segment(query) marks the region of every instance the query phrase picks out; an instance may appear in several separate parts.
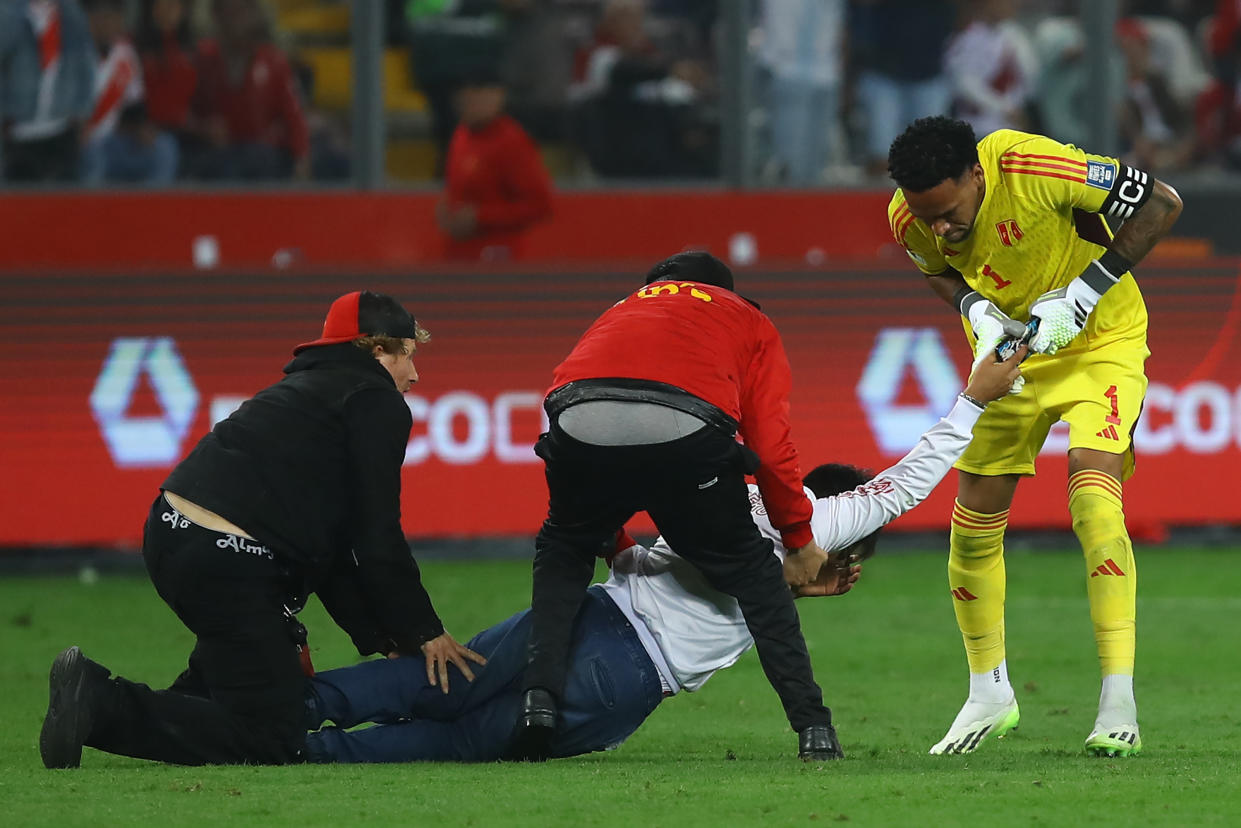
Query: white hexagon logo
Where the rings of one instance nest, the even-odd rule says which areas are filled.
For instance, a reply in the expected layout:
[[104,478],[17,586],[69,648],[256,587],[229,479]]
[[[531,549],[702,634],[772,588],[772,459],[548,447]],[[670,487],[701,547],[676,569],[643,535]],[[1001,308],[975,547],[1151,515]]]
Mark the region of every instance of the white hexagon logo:
[[[857,396],[865,411],[876,443],[885,454],[902,455],[915,445],[919,438],[949,410],[962,386],[955,367],[942,342],[938,328],[885,328],[880,331],[856,389]],[[925,402],[915,405],[895,405],[907,369],[912,370]]]
[[[179,459],[182,443],[197,413],[199,394],[176,348],[174,340],[169,337],[128,337],[114,339],[90,397],[92,412],[114,462],[122,468],[169,467]],[[145,371],[162,412],[160,416],[130,417],[128,413],[139,379]]]

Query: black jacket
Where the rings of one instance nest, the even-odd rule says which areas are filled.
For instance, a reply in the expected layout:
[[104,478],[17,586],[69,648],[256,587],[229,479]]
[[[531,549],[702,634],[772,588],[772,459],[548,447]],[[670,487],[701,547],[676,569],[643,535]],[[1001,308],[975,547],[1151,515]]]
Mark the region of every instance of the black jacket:
[[213,429],[173,471],[161,487],[231,521],[270,549],[319,596],[363,652],[384,650],[390,640],[401,652],[417,652],[419,645],[443,632],[400,525],[400,472],[413,418],[389,374],[377,360],[351,343],[307,348],[285,367],[286,378],[255,395]]

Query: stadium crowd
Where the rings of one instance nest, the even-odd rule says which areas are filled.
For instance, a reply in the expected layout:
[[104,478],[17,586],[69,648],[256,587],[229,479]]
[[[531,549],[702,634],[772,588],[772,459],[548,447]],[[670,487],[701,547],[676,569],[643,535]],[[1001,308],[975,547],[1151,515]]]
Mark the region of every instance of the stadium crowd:
[[[13,182],[147,183],[347,178],[350,172],[349,109],[351,102],[349,4],[333,0],[4,0],[0,7],[0,110],[3,114],[4,179]],[[505,108],[537,144],[553,177],[572,179],[689,179],[718,177],[723,111],[723,19],[718,3],[708,0],[387,0],[384,70],[388,173],[396,181],[441,177],[458,118],[460,87],[480,75],[494,76],[505,90]],[[1054,0],[757,0],[750,5],[748,133],[753,177],[762,183],[807,186],[882,180],[888,146],[902,126],[920,115],[953,114],[969,121],[980,136],[1002,127],[1025,129],[1077,144],[1088,142],[1089,112],[1105,95],[1090,78],[1079,3]],[[1241,13],[1237,0],[1129,0],[1123,3],[1111,53],[1123,157],[1156,172],[1241,167],[1241,107],[1237,91]]]

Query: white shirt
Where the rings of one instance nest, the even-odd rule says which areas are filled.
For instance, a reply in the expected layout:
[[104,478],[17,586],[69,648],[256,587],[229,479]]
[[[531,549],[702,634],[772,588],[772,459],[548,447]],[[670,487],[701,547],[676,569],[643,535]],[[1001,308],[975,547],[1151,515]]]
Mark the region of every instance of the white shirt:
[[144,99],[144,89],[139,58],[132,45],[123,40],[117,40],[97,66],[96,79],[95,106],[87,125],[88,140],[100,139],[112,133],[116,127],[123,109]]
[[995,24],[976,21],[952,38],[946,47],[945,66],[953,82],[957,101],[965,120],[969,121],[979,137],[999,129],[1019,127],[1008,119],[1010,113],[1023,107],[1033,94],[1038,72],[1037,60],[1032,45],[1019,25],[1009,20]]
[[[669,690],[698,690],[715,671],[731,666],[753,643],[737,600],[710,587],[698,569],[674,553],[661,536],[649,550],[637,544],[616,555],[610,577],[602,586],[634,626]],[[948,415],[927,431],[904,458],[855,490],[819,500],[807,489],[814,506],[811,528],[816,542],[827,551],[843,549],[866,537],[924,500],[966,449],[981,410],[959,399]],[[782,562],[786,553],[777,530],[770,523],[756,486],[750,485],[751,514],[761,533],[774,542],[774,553]]]
[[[572,84],[568,92],[571,101],[578,102],[593,99],[603,94],[609,87],[612,70],[624,55],[621,48],[615,45],[603,45],[595,48],[589,54],[583,80]],[[635,99],[650,103],[662,103],[670,105],[685,105],[693,102],[698,97],[694,87],[685,81],[668,75],[662,79],[650,80],[635,84],[632,93]]]
[[839,83],[843,72],[842,36],[847,6],[843,0],[762,0],[761,39],[758,51],[760,61],[774,74],[782,78],[828,87]]

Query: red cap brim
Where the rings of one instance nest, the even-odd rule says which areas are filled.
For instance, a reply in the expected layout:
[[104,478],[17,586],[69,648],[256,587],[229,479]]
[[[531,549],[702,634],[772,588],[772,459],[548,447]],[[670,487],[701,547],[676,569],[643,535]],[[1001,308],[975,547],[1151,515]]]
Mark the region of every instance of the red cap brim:
[[351,336],[321,338],[317,340],[297,345],[293,350],[293,354],[296,355],[306,349],[319,346],[338,344],[352,341],[359,338],[360,335],[349,335]]

